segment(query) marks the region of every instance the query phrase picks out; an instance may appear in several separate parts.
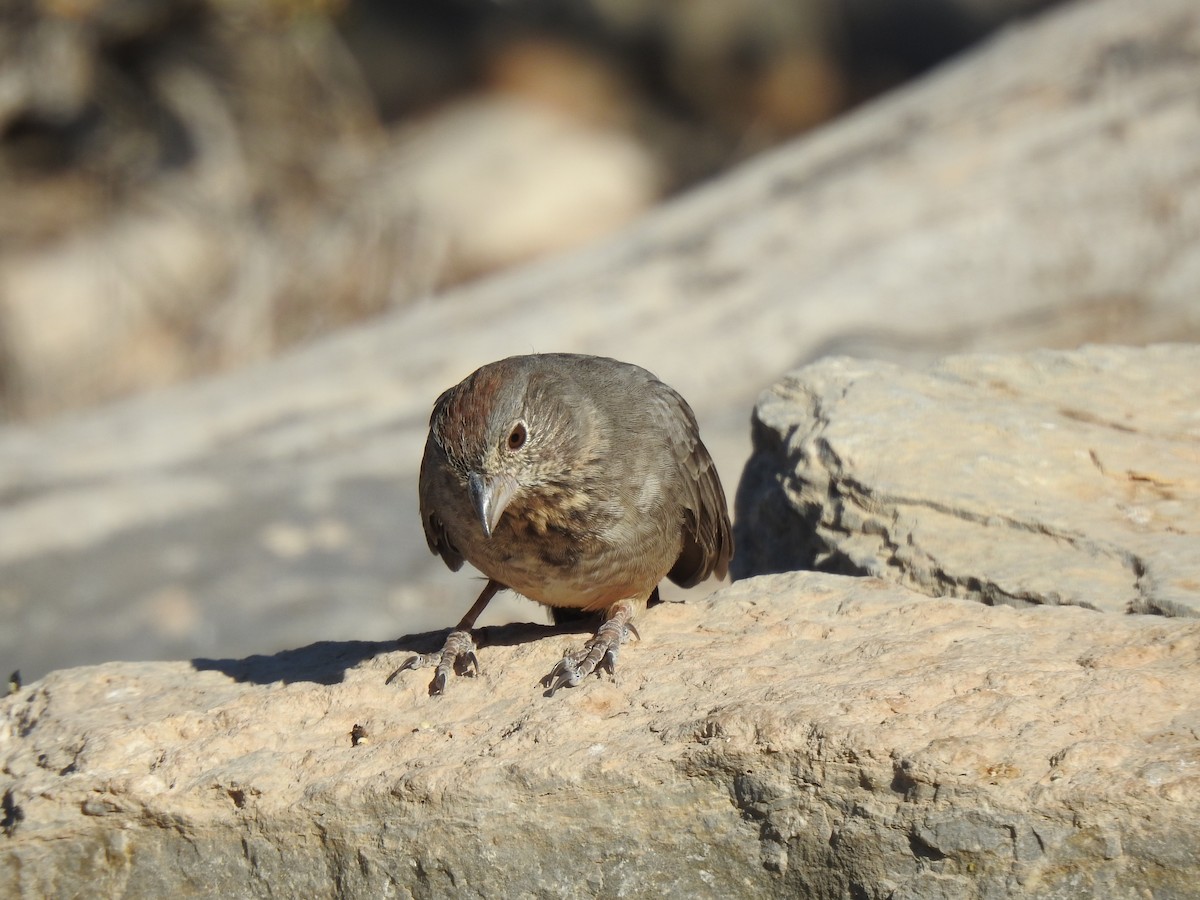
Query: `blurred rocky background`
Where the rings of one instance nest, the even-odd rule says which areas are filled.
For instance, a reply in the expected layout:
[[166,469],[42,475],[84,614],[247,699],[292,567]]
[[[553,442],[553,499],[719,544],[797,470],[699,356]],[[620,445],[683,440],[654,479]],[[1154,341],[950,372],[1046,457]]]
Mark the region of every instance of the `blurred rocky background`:
[[589,241],[630,221],[655,203],[935,65],[1013,18],[1047,5],[1046,0],[695,0],[667,3],[621,0],[6,0],[0,12],[0,419],[33,419],[270,357],[277,351],[480,275]]

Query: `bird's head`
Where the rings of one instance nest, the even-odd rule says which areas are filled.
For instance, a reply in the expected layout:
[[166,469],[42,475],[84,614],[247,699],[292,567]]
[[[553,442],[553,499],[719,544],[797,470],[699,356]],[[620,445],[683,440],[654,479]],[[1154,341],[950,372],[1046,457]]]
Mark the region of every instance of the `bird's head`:
[[438,398],[431,421],[431,435],[467,492],[484,533],[490,538],[508,509],[522,504],[542,492],[560,490],[573,470],[591,459],[595,450],[595,427],[585,414],[584,401],[567,386],[525,369],[506,366],[507,360],[484,367]]

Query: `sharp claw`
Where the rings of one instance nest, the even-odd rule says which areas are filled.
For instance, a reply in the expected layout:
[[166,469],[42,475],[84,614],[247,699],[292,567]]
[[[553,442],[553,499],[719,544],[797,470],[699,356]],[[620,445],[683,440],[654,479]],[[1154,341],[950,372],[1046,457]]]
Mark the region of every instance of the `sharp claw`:
[[437,670],[429,686],[429,695],[434,696],[444,694],[450,670],[459,675],[477,675],[481,670],[475,653],[473,639],[468,631],[453,631],[448,636],[442,650],[438,652],[413,656],[407,659],[387,677],[384,684],[389,684],[403,671],[437,665]]
[[556,691],[564,687],[575,687],[583,677],[577,669],[569,668],[563,665],[564,660],[548,675],[542,679],[542,685],[548,687],[547,696],[553,696]]
[[454,670],[457,675],[462,676],[473,676],[478,674],[480,670],[477,657],[473,651],[469,651],[464,654],[456,656],[454,660]]
[[640,635],[635,627],[626,619],[612,618],[602,624],[593,638],[587,642],[581,650],[567,653],[541,681],[542,685],[548,688],[547,696],[552,696],[559,688],[576,686],[588,675],[594,673],[599,677],[607,672],[616,682],[616,664],[621,644],[632,634],[640,640]]
[[566,673],[560,676],[550,690],[550,695],[553,696],[553,693],[564,687],[575,687],[579,683],[579,679],[577,673]]
[[617,655],[616,648],[610,648],[605,653],[597,665],[595,670],[598,678],[602,672],[606,672],[612,676],[615,682],[616,676],[616,672],[615,668]]
[[421,667],[423,663],[423,656],[419,655],[414,655],[405,660],[401,665],[390,673],[385,680],[385,685],[390,683],[402,672],[411,669],[415,669]]
[[546,696],[551,696],[562,687],[574,687],[581,681],[583,676],[579,669],[578,662],[579,653],[568,653],[560,660],[548,674],[541,679],[542,686],[548,688]]
[[541,678],[540,682],[543,687],[549,688],[552,692],[555,688],[551,687],[562,674],[565,670],[566,659],[564,658],[557,663],[550,672]]

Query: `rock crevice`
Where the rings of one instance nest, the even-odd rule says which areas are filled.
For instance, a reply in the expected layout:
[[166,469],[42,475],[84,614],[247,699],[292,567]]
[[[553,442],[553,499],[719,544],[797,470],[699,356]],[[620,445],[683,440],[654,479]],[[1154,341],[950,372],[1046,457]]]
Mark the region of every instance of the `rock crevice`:
[[[759,399],[753,431],[755,450],[738,493],[738,577],[793,567],[889,577],[925,593],[1016,605],[1073,605],[1101,611],[1197,616],[1200,563],[1194,549],[1200,534],[1200,429],[1192,411],[1200,407],[1200,350],[1191,345],[1162,345],[1146,349],[1113,347],[1017,355],[952,358],[922,371],[840,358],[823,360],[788,377]],[[1093,416],[1088,407],[1108,410],[1104,417]]]

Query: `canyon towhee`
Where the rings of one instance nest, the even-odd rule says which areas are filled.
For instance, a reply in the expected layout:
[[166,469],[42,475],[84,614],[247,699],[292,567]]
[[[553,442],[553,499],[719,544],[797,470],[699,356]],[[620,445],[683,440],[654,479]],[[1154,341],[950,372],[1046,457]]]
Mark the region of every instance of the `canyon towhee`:
[[552,608],[605,612],[605,620],[583,648],[566,655],[542,681],[552,693],[600,669],[613,673],[620,644],[633,629],[632,617],[657,598],[658,584],[665,576],[685,588],[726,573],[733,546],[724,492],[689,405],[678,393],[642,368],[613,359],[569,354],[515,356],[482,367],[436,400],[420,472],[420,510],[429,547],[456,572],[466,559],[490,579],[476,601],[451,633],[441,652],[411,657],[387,679],[407,669],[437,665],[429,693],[441,694],[451,669],[460,675],[478,667],[470,629],[493,596],[505,587]]

